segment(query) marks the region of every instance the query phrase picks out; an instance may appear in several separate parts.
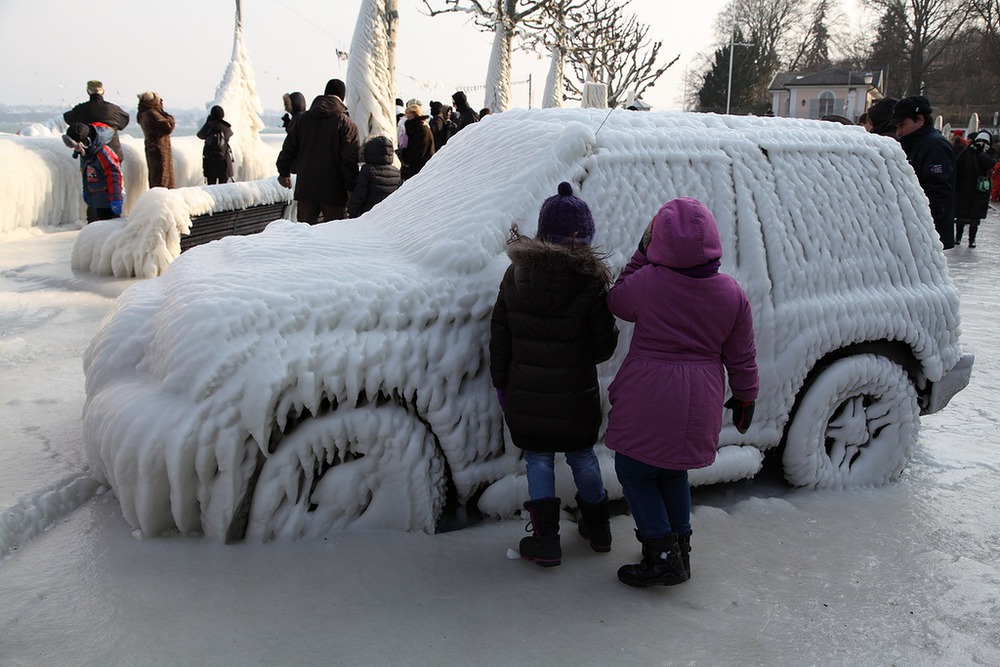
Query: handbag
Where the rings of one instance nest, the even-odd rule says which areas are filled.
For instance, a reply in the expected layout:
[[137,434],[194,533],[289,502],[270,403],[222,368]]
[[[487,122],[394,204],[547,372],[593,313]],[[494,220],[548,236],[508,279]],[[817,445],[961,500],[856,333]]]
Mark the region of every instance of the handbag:
[[991,188],[991,184],[990,179],[986,176],[980,176],[978,180],[976,185],[977,191],[982,193],[986,193],[990,192]]

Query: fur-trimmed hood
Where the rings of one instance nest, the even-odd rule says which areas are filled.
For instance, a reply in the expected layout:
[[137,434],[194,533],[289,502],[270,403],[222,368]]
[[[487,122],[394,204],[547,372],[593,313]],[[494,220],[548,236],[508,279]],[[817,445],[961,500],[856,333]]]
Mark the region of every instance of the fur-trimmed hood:
[[506,252],[514,265],[542,269],[555,272],[567,269],[579,274],[596,277],[607,283],[611,283],[611,272],[601,258],[590,246],[582,245],[567,246],[518,235],[515,235],[508,244]]

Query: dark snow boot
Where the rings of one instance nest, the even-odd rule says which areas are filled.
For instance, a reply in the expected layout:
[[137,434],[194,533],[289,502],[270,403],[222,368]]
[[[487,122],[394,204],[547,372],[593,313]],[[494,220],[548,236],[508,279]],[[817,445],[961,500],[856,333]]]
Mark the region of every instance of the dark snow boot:
[[578,523],[578,532],[584,539],[588,540],[593,551],[600,553],[608,553],[611,549],[612,537],[610,525],[610,503],[607,495],[599,502],[595,504],[586,503],[577,495],[576,500],[581,513],[581,517]]
[[688,532],[683,534],[678,534],[678,541],[680,549],[681,557],[684,568],[690,576],[691,572],[690,561],[690,540],[692,533]]
[[[969,224],[968,247],[971,248],[976,248],[976,239],[978,228],[978,224]],[[956,241],[957,244],[960,241]]]
[[519,546],[521,558],[532,561],[541,566],[548,567],[561,565],[561,550],[559,534],[559,523],[561,503],[560,498],[543,498],[524,503],[524,508],[529,512],[530,520],[525,530],[532,530],[534,535],[521,539]]
[[648,587],[656,585],[673,585],[681,583],[689,579],[689,573],[684,567],[676,533],[669,533],[666,537],[655,539],[639,539],[642,543],[642,559],[640,563],[624,565],[618,571],[618,580],[627,585],[637,587]]

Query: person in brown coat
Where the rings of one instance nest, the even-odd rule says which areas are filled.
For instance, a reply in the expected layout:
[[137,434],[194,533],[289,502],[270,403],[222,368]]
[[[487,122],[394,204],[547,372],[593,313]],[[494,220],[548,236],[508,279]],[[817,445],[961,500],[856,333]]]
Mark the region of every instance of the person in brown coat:
[[170,136],[175,127],[175,118],[164,111],[162,98],[156,93],[148,91],[139,95],[137,121],[143,131],[145,139],[145,151],[148,169],[148,178],[149,188],[160,187],[171,188],[175,187]]

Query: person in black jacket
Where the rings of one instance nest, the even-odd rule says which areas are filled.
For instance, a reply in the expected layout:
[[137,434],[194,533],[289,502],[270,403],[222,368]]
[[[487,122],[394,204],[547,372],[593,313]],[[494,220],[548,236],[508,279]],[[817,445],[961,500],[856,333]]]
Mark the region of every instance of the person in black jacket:
[[960,153],[956,161],[956,235],[955,240],[956,244],[961,242],[965,226],[969,226],[968,247],[975,248],[979,223],[988,214],[991,185],[991,175],[996,161],[988,152],[991,147],[992,135],[985,130],[971,136],[971,144]]
[[197,133],[197,137],[205,142],[203,149],[203,173],[209,185],[227,182],[233,178],[233,156],[229,141],[233,134],[230,123],[224,120],[224,109],[220,106],[216,105],[211,108],[209,116],[205,123]]
[[297,169],[294,195],[297,205],[297,220],[316,225],[322,212],[324,222],[347,218],[347,203],[357,181],[360,145],[357,127],[351,119],[343,99],[347,87],[340,79],[331,79],[327,84],[324,95],[315,98],[309,110],[301,115],[290,125],[276,164],[279,173],[278,182],[290,189],[292,165]]
[[452,95],[455,111],[452,115],[452,119],[455,123],[456,127],[455,133],[459,131],[465,127],[480,120],[479,115],[472,109],[467,100],[466,94],[462,91],[457,91]]
[[382,135],[377,135],[367,140],[363,147],[364,163],[361,168],[356,184],[348,204],[348,213],[351,218],[356,218],[368,211],[398,189],[401,183],[400,171],[393,165],[393,144],[391,139]]
[[520,541],[520,555],[543,566],[560,565],[559,523],[561,500],[555,494],[554,453],[563,452],[572,471],[582,516],[578,530],[596,552],[610,552],[611,541],[609,505],[595,448],[603,413],[596,365],[610,358],[617,344],[618,330],[606,303],[607,287],[611,278],[609,269],[591,247],[596,229],[588,205],[573,195],[570,183],[562,182],[556,194],[541,205],[536,238],[524,238],[513,227],[507,250],[511,263],[502,280],[491,319],[490,374],[514,445],[525,451],[529,501],[523,505],[530,515],[533,535]]
[[109,145],[121,162],[123,156],[118,133],[129,124],[130,117],[128,113],[116,105],[105,101],[103,97],[104,93],[102,81],[92,80],[87,82],[88,101],[79,104],[63,114],[64,121],[71,127],[77,123],[92,124],[96,122],[106,124],[115,131]]
[[921,95],[901,99],[893,108],[892,121],[896,127],[896,135],[929,201],[932,218],[944,249],[954,248],[955,243],[954,203],[955,197],[955,155],[951,143],[932,125],[932,111],[928,100]]

